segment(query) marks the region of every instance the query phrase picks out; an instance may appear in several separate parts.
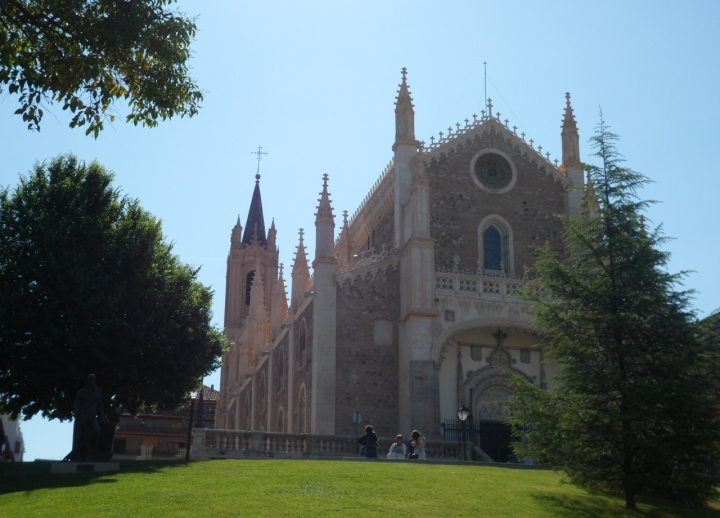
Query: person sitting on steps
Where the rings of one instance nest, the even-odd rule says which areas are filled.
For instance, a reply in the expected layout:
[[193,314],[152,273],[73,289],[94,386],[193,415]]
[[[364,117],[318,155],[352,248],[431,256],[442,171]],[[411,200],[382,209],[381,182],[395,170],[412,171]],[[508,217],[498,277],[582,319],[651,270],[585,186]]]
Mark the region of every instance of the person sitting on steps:
[[396,442],[391,445],[389,452],[387,455],[387,459],[404,459],[406,451],[406,447],[403,443],[403,435],[397,435]]

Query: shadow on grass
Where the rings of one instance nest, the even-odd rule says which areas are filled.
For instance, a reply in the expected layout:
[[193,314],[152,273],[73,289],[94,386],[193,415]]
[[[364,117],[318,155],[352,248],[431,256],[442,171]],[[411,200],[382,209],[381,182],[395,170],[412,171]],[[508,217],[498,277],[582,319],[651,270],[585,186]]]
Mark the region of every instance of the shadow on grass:
[[654,518],[677,517],[710,518],[720,518],[720,510],[704,507],[690,507],[685,505],[642,499],[638,501],[639,512],[626,511],[624,499],[615,495],[596,494],[584,495],[560,495],[553,493],[537,493],[531,496],[539,504],[555,516],[561,517],[584,518],[598,518],[615,517],[620,515],[633,516],[642,516]]
[[137,473],[154,474],[164,469],[185,468],[189,464],[183,461],[121,461],[119,472],[105,473],[50,474],[50,462],[40,462],[14,463],[0,463],[0,495],[21,492],[30,492],[41,489],[79,487],[94,484],[111,484],[117,482],[116,475],[126,473]]

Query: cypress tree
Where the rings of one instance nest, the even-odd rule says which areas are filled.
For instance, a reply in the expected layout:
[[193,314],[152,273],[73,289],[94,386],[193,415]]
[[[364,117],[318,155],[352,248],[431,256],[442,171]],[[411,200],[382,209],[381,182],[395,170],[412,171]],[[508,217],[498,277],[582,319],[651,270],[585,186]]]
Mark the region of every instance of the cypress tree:
[[534,324],[544,336],[548,360],[557,363],[559,374],[552,379],[546,392],[515,376],[512,383],[516,392],[509,402],[513,429],[519,440],[514,446],[517,454],[564,469],[572,482],[589,488],[624,493],[627,508],[636,509],[636,496],[651,496],[686,502],[703,502],[715,496],[720,477],[713,467],[719,457],[720,429],[718,406],[718,348],[702,338],[690,300],[692,292],[679,289],[687,272],[668,273],[669,254],[659,249],[666,240],[660,227],[647,231],[643,213],[652,202],[639,198],[638,191],[650,180],[625,166],[616,146],[619,137],[610,132],[602,119],[591,142],[600,165],[587,167],[588,181],[584,215],[564,218],[565,257],[560,257],[546,245],[538,249],[538,259],[533,268],[540,288],[525,294],[533,304]]

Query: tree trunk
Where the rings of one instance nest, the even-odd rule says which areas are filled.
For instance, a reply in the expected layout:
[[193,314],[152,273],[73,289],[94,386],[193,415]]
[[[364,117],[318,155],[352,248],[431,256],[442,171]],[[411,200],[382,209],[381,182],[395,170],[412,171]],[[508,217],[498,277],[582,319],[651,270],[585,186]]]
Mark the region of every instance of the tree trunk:
[[636,501],[636,490],[634,478],[634,465],[632,451],[631,432],[629,422],[625,418],[623,425],[624,460],[623,462],[624,474],[624,487],[626,503],[626,509],[637,510]]

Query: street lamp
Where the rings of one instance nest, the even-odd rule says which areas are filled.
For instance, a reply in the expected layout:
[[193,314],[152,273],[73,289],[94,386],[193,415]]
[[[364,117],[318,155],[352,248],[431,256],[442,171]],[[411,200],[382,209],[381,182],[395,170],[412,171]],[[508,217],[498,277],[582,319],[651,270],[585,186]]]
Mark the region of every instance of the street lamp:
[[189,393],[190,399],[190,414],[188,426],[188,432],[186,446],[186,462],[188,462],[190,458],[190,452],[192,433],[192,426],[194,407],[194,401],[197,396],[198,392],[197,390],[194,390]]
[[463,439],[463,461],[466,461],[466,423],[467,419],[470,414],[470,410],[464,405],[460,405],[462,406],[458,410],[458,416],[460,420],[462,425]]

